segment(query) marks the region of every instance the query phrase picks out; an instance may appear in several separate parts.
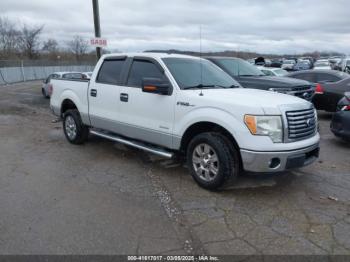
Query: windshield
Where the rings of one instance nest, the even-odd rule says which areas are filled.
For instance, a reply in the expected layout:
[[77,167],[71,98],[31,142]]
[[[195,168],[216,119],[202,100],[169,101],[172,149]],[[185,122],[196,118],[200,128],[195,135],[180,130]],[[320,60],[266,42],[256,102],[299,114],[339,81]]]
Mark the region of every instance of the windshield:
[[175,79],[177,83],[181,89],[185,89],[190,87],[207,88],[222,88],[239,87],[240,85],[226,73],[209,61],[202,59],[180,58],[162,58],[165,64]]
[[225,69],[230,75],[235,76],[262,76],[266,75],[262,73],[258,68],[243,60],[239,59],[221,58],[223,59],[215,59],[216,63],[221,67]]

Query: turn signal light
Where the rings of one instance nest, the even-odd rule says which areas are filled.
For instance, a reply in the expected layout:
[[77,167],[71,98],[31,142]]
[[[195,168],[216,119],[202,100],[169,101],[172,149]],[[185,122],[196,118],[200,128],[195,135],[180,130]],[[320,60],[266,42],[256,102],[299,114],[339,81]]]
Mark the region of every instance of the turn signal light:
[[319,84],[316,85],[315,94],[324,94],[324,90],[321,84],[317,83]]
[[250,115],[245,115],[244,120],[247,126],[252,134],[256,134],[257,133],[257,129],[256,120],[254,116]]
[[153,90],[153,92],[157,90],[157,87],[155,86],[144,86],[144,90],[150,92],[152,92]]

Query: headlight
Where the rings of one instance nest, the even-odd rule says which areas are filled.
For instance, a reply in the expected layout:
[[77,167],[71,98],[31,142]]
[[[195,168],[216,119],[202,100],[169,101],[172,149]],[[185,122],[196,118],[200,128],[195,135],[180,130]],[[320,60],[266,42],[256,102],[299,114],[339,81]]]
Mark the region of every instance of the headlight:
[[252,134],[255,135],[269,136],[274,143],[281,143],[283,138],[282,121],[280,116],[263,116],[245,115],[244,121],[246,125]]

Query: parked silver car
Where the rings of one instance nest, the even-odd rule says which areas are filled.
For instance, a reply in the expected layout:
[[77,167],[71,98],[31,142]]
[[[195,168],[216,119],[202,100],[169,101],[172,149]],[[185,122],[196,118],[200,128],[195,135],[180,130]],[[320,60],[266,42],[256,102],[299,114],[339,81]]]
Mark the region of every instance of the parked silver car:
[[281,68],[285,70],[293,70],[294,65],[296,64],[295,60],[284,60],[282,65]]
[[89,80],[92,74],[92,72],[55,72],[51,74],[43,81],[42,89],[42,93],[45,98],[50,98],[52,91],[51,79],[63,78],[66,79],[85,79]]

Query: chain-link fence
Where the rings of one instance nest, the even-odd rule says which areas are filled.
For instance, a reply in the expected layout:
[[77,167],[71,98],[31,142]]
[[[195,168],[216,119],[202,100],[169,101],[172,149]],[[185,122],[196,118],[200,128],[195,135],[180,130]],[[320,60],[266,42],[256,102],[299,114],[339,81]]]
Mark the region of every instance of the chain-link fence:
[[85,72],[92,71],[94,67],[94,62],[86,61],[82,62],[66,61],[35,60],[0,60],[0,84],[6,84],[25,81],[34,80],[45,79],[49,75],[54,72]]

